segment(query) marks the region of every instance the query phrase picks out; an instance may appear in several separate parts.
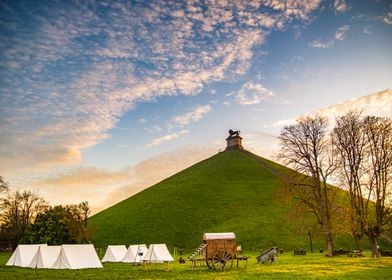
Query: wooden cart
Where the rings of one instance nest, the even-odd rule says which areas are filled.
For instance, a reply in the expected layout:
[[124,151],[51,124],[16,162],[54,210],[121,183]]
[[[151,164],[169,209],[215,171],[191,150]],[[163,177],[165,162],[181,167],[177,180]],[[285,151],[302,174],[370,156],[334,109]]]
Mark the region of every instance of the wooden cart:
[[221,270],[226,269],[231,269],[233,264],[233,260],[237,258],[236,249],[237,249],[236,242],[236,238],[234,233],[230,232],[228,233],[205,233],[203,237],[203,241],[207,266],[211,269]]

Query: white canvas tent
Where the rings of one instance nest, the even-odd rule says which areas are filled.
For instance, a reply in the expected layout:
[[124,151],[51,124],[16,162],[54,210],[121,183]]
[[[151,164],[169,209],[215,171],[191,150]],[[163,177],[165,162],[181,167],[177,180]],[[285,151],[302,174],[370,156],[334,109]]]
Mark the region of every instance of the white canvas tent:
[[93,245],[89,244],[85,245],[72,245],[52,246],[48,246],[45,244],[31,244],[27,245],[19,245],[12,255],[8,262],[5,264],[8,266],[16,266],[34,268],[70,269],[95,268],[101,268],[103,267],[97,255]]
[[109,245],[106,250],[105,254],[102,260],[102,262],[119,262],[123,259],[127,252],[127,249],[125,245]]
[[40,247],[47,247],[47,244],[21,244],[17,246],[17,247],[10,258],[6,264],[8,266],[13,266],[26,267],[35,268],[36,266],[36,260],[38,253]]
[[121,261],[121,262],[132,263],[138,263],[142,262],[145,255],[148,250],[146,245],[144,244],[141,244],[137,245],[130,245],[124,257]]
[[35,263],[36,263],[34,267],[39,268],[53,268],[54,264],[59,256],[60,255],[62,246],[58,245],[60,246],[43,246],[39,247],[38,252]]
[[151,262],[156,263],[169,262],[174,261],[173,257],[172,257],[167,248],[166,244],[151,244],[148,249],[143,259],[143,262]]
[[86,244],[82,245],[62,245],[62,247],[59,255],[54,263],[51,268],[58,269],[73,269],[96,268],[103,268],[103,267],[100,261],[93,245],[91,244]]

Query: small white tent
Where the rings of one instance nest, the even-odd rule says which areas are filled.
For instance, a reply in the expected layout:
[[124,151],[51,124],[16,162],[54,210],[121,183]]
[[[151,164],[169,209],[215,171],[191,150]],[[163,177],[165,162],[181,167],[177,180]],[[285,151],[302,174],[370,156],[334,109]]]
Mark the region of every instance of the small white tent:
[[127,252],[127,249],[125,245],[109,245],[106,250],[105,254],[102,260],[102,262],[119,262],[123,259]]
[[138,245],[130,245],[124,257],[121,261],[121,262],[134,263],[138,263],[142,262],[145,255],[147,251],[148,250],[146,245],[144,244],[140,244]]
[[143,259],[143,262],[151,262],[156,263],[169,262],[174,261],[173,257],[172,257],[167,248],[166,244],[151,244],[148,249]]
[[54,264],[59,256],[60,255],[62,246],[58,245],[60,246],[40,246],[38,252],[36,259],[36,263],[35,267],[40,268],[52,268]]
[[91,244],[86,244],[82,245],[62,245],[61,251],[59,255],[54,263],[51,268],[60,269],[72,269],[95,268],[103,268],[103,267],[100,261],[93,245]]
[[48,245],[46,244],[21,244],[17,246],[17,247],[10,258],[6,264],[8,266],[13,266],[26,267],[35,268],[36,266],[36,260],[38,252],[40,247],[45,247]]

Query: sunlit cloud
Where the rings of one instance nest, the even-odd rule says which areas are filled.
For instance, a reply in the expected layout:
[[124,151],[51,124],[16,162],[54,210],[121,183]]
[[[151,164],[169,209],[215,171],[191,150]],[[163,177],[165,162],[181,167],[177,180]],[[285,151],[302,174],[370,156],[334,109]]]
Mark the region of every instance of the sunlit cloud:
[[274,96],[273,92],[269,90],[259,83],[248,82],[244,84],[243,85],[239,91],[235,94],[235,99],[238,104],[245,105],[253,105],[258,104],[269,97]]
[[[294,18],[305,21],[309,19],[309,14],[319,6],[320,0],[299,1],[289,0],[283,5],[278,1],[269,1],[264,3],[235,1],[209,1],[207,11],[203,12],[202,3],[198,1],[178,5],[174,2],[161,1],[144,5],[129,5],[119,2],[103,3],[71,2],[62,6],[50,5],[43,7],[39,15],[29,14],[27,20],[38,27],[33,35],[24,28],[25,20],[6,23],[4,27],[13,37],[3,42],[1,66],[8,70],[2,78],[13,83],[13,89],[3,89],[1,107],[4,116],[0,126],[2,151],[0,160],[7,166],[7,173],[26,165],[31,170],[77,164],[82,161],[81,150],[95,146],[111,136],[109,132],[123,115],[139,103],[152,101],[162,96],[181,95],[196,95],[209,83],[234,78],[245,73],[250,66],[254,47],[263,43],[271,30],[281,29]],[[237,102],[257,104],[267,92],[261,93],[256,90],[252,97],[240,92]],[[178,134],[174,133],[149,144],[154,145],[176,138]],[[190,115],[176,121],[182,125],[199,117]],[[17,11],[9,8],[7,16],[12,20]],[[271,9],[273,13],[262,12],[261,5]],[[98,13],[101,9],[109,13],[104,17]],[[56,71],[63,71],[59,76]]]
[[[309,115],[319,115],[327,118],[332,123],[336,118],[350,111],[355,110],[361,111],[365,115],[367,115],[392,118],[392,89],[387,89],[387,90],[380,92],[364,96],[359,98],[348,100],[338,104],[325,108],[320,108],[320,109],[308,114]],[[272,125],[275,127],[283,127],[289,125],[294,124],[297,119],[302,116],[297,116],[291,118],[277,121]]]
[[185,114],[174,117],[172,121],[175,125],[178,125],[183,126],[193,122],[196,122],[203,118],[207,113],[211,111],[212,107],[209,105],[202,105],[197,107],[191,111],[186,113]]
[[213,144],[207,146],[188,146],[165,153],[141,162],[133,167],[129,167],[116,171],[109,170],[90,167],[81,167],[59,173],[51,177],[38,179],[31,183],[32,187],[39,189],[41,194],[49,201],[51,205],[79,203],[87,198],[93,214],[143,190],[176,173],[202,160],[215,154],[219,149],[219,145]]
[[151,147],[159,145],[165,143],[170,142],[174,140],[178,139],[189,133],[189,131],[187,130],[182,130],[178,132],[174,132],[163,136],[155,139],[146,145],[146,147]]

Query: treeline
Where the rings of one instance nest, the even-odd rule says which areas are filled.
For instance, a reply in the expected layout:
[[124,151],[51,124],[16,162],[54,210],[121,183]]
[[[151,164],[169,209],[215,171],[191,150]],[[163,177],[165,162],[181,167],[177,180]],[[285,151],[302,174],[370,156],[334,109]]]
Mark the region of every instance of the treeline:
[[45,243],[52,245],[79,243],[90,243],[90,235],[87,228],[87,223],[90,212],[88,201],[73,205],[67,205],[49,206],[48,202],[41,196],[37,193],[32,191],[19,191],[11,192],[9,186],[0,175],[0,245],[1,249],[14,248],[20,243],[29,244],[36,244]]
[[[286,179],[290,190],[300,202],[301,206],[314,216],[324,236],[329,257],[334,255],[333,235],[337,227],[345,227],[354,237],[357,249],[360,250],[360,241],[365,235],[370,243],[373,257],[379,257],[378,239],[384,231],[392,229],[392,119],[369,116],[363,116],[360,112],[352,111],[336,119],[333,129],[325,118],[320,116],[306,117],[297,120],[296,124],[290,125],[283,128],[280,135],[281,148],[280,157],[285,163],[296,171],[289,175]],[[331,182],[348,192],[348,205],[343,205],[341,197],[339,198],[337,189],[330,186],[327,182]]]

